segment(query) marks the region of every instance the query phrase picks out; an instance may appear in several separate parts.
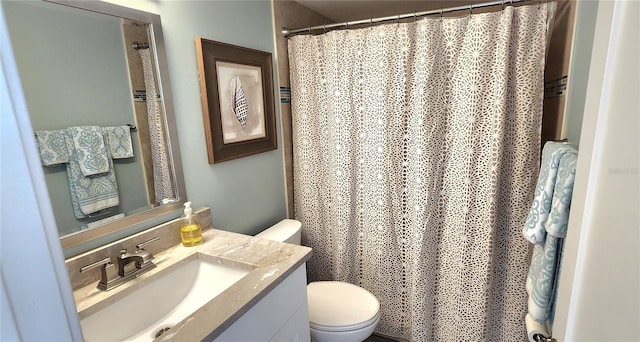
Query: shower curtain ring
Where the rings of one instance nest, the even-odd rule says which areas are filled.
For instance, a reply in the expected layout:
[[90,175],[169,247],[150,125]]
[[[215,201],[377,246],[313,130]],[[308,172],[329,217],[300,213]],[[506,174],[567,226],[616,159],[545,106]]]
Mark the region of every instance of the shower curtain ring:
[[417,22],[417,18],[415,10],[413,13],[414,21],[415,22]]
[[370,27],[374,26],[373,25],[373,18],[370,18]]
[[323,24],[323,29],[325,34],[327,32],[326,28],[326,24]]
[[397,15],[397,25],[399,25],[400,21],[400,15]]
[[311,34],[312,30],[311,31],[311,27],[308,27],[308,33]]
[[443,17],[443,9],[440,9],[440,18],[442,21]]
[[502,0],[502,9],[503,11],[505,7],[504,0]]
[[469,8],[470,6],[470,14],[473,15],[473,4],[470,4]]

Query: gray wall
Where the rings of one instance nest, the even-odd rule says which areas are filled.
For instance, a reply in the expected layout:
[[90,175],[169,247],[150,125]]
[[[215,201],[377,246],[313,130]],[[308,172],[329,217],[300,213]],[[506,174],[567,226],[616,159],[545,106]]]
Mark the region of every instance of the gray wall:
[[279,100],[275,93],[277,76],[274,59],[274,92],[276,107],[276,125],[278,129],[278,150],[271,151],[213,165],[208,165],[194,38],[198,36],[208,39],[274,53],[271,1],[266,0],[256,1],[162,1],[157,4],[157,11],[161,15],[174,103],[188,199],[192,201],[194,207],[209,206],[212,212],[213,226],[220,229],[249,234],[254,234],[286,217],[286,209],[280,122]]
[[[75,10],[40,2],[3,1],[2,5],[5,11],[21,79],[34,130],[50,130],[82,125],[117,126],[134,122],[131,90],[124,50],[120,19],[92,14],[81,17],[74,14]],[[112,209],[111,214],[130,211],[148,205],[137,139],[137,135],[133,132],[135,157],[114,161],[120,196],[120,206]],[[44,171],[60,234],[65,235],[78,230],[80,225],[109,215],[91,219],[76,219],[73,214],[65,165],[55,167],[45,167]]]

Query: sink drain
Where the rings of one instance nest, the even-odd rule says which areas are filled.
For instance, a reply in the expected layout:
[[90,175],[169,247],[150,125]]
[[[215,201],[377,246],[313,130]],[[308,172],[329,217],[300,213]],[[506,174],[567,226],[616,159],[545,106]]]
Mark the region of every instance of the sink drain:
[[170,329],[169,327],[166,327],[161,329],[156,333],[155,338],[161,337],[160,336],[164,333]]

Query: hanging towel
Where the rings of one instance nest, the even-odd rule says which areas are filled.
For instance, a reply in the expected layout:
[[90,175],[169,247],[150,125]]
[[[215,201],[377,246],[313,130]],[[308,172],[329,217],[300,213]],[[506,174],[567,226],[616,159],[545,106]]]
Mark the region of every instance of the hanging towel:
[[534,198],[531,209],[523,229],[523,234],[528,241],[534,244],[540,244],[544,242],[545,231],[544,226],[551,209],[552,200],[559,162],[563,155],[569,151],[576,151],[571,145],[555,142],[547,142],[543,148],[541,168],[539,175]]
[[243,128],[246,126],[248,111],[247,101],[241,83],[239,76],[236,76],[231,79],[230,85],[232,110],[238,120]]
[[577,160],[577,153],[574,151],[568,151],[562,158],[558,168],[558,173],[552,201],[550,214],[545,223],[545,230],[547,234],[559,238],[565,238],[568,224],[570,207],[575,177],[575,173]]
[[109,159],[101,127],[95,126],[81,126],[79,127],[71,127],[66,129],[67,136],[71,138],[73,142],[73,150],[74,158],[77,162],[83,176],[90,176],[105,173],[110,170]]
[[529,294],[528,308],[529,314],[536,322],[543,323],[550,319],[558,276],[564,238],[566,234],[577,159],[577,152],[569,149],[562,157],[558,165],[557,175],[554,187],[550,214],[545,224],[546,234],[542,244],[535,244],[527,281],[527,290]]
[[104,135],[107,139],[109,152],[112,159],[116,159],[129,158],[133,157],[134,155],[131,137],[131,130],[129,126],[117,126],[113,127],[104,127],[102,130]]
[[527,286],[529,295],[528,306],[529,315],[536,321],[544,324],[549,318],[550,311],[555,289],[556,279],[559,263],[559,255],[561,251],[561,244],[562,240],[548,235],[543,244],[535,244],[531,264],[527,281]]
[[119,204],[118,190],[112,161],[110,157],[107,158],[107,172],[100,174],[88,176],[83,176],[75,149],[74,134],[79,133],[75,126],[64,130],[65,141],[69,157],[69,162],[67,166],[67,176],[69,184],[74,214],[76,218],[83,218]]
[[62,130],[47,130],[43,131],[36,131],[35,134],[37,139],[42,165],[47,166],[56,166],[60,164],[67,163],[69,160],[67,149],[65,142],[64,133]]

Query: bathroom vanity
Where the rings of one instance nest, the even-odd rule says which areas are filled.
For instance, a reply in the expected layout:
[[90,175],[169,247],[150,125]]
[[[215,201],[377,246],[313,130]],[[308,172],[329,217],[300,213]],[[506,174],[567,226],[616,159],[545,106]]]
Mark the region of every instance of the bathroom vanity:
[[[155,268],[109,291],[97,289],[97,280],[73,291],[85,340],[109,340],[164,341],[255,341],[286,340],[309,341],[309,328],[307,312],[305,263],[311,255],[311,248],[294,245],[208,228],[203,234],[205,241],[201,246],[185,247],[179,244],[154,254]],[[89,254],[67,261],[70,273],[75,266],[69,268],[69,263],[85,262]],[[157,230],[173,228],[174,222],[169,222]],[[144,234],[163,234],[152,229]],[[108,254],[106,249],[98,254]]]

